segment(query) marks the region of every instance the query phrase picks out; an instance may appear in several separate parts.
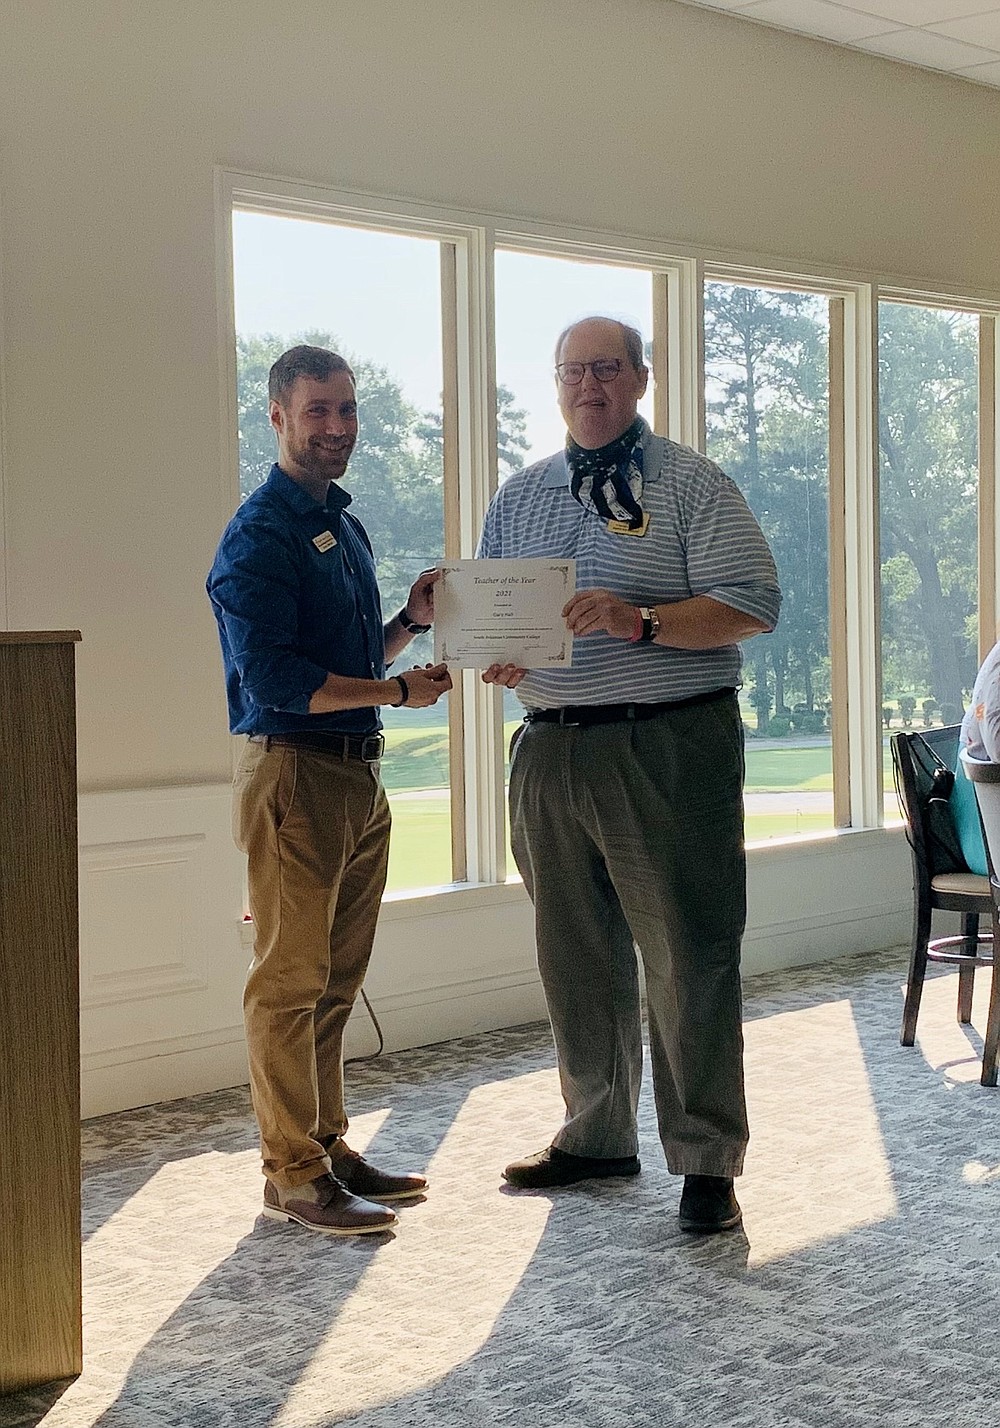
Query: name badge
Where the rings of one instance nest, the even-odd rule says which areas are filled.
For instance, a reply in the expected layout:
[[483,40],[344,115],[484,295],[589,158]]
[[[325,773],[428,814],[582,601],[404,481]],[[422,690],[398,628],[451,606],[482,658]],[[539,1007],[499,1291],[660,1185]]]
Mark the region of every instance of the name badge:
[[319,552],[323,553],[337,545],[337,542],[331,531],[327,530],[322,532],[313,538],[312,542]]
[[614,519],[608,521],[607,528],[610,533],[618,535],[645,536],[648,528],[650,519],[649,511],[642,513],[642,520],[640,526],[631,529],[628,522]]

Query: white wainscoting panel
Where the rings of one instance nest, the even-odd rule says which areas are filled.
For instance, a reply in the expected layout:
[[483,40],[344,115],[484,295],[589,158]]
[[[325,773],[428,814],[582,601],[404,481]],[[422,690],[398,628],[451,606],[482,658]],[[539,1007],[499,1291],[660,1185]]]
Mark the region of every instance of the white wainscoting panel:
[[[82,1088],[84,1115],[91,1116],[247,1081],[241,1006],[243,980],[252,952],[252,928],[243,921],[244,860],[231,842],[228,784],[87,794],[80,799],[81,993]],[[545,1018],[544,1002],[535,966],[532,909],[517,882],[499,887],[460,887],[386,899],[366,987],[383,1029],[387,1049],[396,1050]],[[747,974],[898,944],[908,938],[911,902],[908,851],[900,829],[781,844],[750,850],[749,917],[743,964]],[[348,1025],[347,1056],[367,1054],[378,1043],[360,1001]]]
[[[200,934],[198,885],[204,869],[206,836],[203,832],[181,837],[95,844],[80,851],[82,943],[81,1006],[87,1008],[115,1002],[209,989],[208,948]],[[117,925],[133,929],[127,948],[101,931]],[[121,954],[127,949],[127,963]]]
[[894,946],[909,941],[912,912],[912,880],[910,854],[901,825],[888,829],[840,833],[836,836],[803,839],[753,848],[748,851],[748,920],[744,941],[743,970],[746,975],[816,962],[833,957]]
[[83,794],[80,801],[81,1070],[84,1115],[94,1115],[244,1080],[246,1076],[241,1014],[241,993],[247,958],[241,939],[243,859],[231,841],[229,789],[215,785]]

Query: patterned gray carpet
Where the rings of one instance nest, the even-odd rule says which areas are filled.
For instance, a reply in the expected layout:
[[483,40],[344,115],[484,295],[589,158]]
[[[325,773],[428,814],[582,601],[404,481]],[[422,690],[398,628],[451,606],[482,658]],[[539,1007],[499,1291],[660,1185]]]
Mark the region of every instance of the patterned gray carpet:
[[[916,1049],[897,1045],[904,958],[899,951],[758,978],[747,986],[748,1085],[754,1141],[740,1189],[746,1231],[703,1241],[680,1234],[675,1219],[679,1185],[664,1169],[647,1085],[642,1106],[642,1175],[635,1181],[530,1196],[502,1190],[498,1170],[508,1159],[546,1144],[561,1106],[546,1027],[497,1032],[350,1068],[351,1142],[390,1167],[426,1168],[433,1184],[425,1202],[402,1207],[395,1235],[333,1242],[258,1217],[261,1184],[246,1091],[229,1090],[89,1122],[85,1127],[85,1373],[70,1386],[0,1400],[0,1424],[64,1428],[285,1428],[537,1425],[541,1428],[702,1428],[919,1428],[1000,1424],[996,1335],[1000,1295],[1000,1092],[978,1086],[979,1034],[955,1023],[956,978],[947,972],[928,983]],[[985,984],[978,989],[974,1026],[983,1027]]]

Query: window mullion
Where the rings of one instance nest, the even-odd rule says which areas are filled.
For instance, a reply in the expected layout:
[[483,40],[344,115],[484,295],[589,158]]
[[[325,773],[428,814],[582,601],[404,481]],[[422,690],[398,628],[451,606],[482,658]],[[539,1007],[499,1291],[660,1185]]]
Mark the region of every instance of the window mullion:
[[997,576],[998,544],[996,487],[997,463],[996,387],[998,323],[994,315],[981,315],[979,321],[978,500],[978,647],[980,663],[995,643],[997,623],[1000,613],[997,604]]
[[828,532],[829,596],[829,642],[831,666],[831,724],[834,828],[851,826],[849,690],[849,682],[845,504],[845,300],[841,297],[829,298],[828,403],[829,528]]
[[846,590],[848,686],[848,727],[850,758],[851,823],[852,827],[880,827],[883,821],[881,715],[881,633],[879,599],[877,291],[860,285],[845,305],[845,440],[844,539],[846,559]]
[[[459,555],[461,543],[460,449],[458,335],[458,251],[455,243],[441,242],[440,252],[443,368],[442,379],[442,431],[444,519],[444,554],[449,558]],[[448,739],[451,830],[452,877],[455,882],[467,881],[468,875],[463,685],[459,679],[448,698]]]
[[681,260],[668,271],[668,303],[671,320],[668,330],[669,353],[667,366],[669,427],[666,433],[671,439],[700,450],[705,448],[704,365],[704,316],[703,312],[704,272],[701,260]]
[[653,321],[651,362],[653,381],[653,428],[659,434],[666,436],[670,434],[671,407],[670,392],[670,378],[673,366],[670,338],[670,273],[655,270],[652,274],[652,305]]
[[[458,554],[466,559],[474,555],[488,503],[497,486],[497,442],[493,263],[494,235],[490,229],[477,229],[459,251],[456,278],[459,467]],[[501,694],[481,682],[476,671],[461,671],[459,699],[464,724],[465,870],[469,881],[482,883],[505,880],[504,771]]]

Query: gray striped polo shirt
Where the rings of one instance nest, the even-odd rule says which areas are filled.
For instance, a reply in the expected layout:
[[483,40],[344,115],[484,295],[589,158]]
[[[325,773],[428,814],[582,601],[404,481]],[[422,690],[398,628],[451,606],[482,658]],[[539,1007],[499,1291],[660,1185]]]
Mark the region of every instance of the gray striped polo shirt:
[[[704,594],[775,627],[781,600],[774,561],[759,526],[737,487],[714,463],[693,450],[653,434],[646,425],[643,435],[643,509],[650,517],[645,536],[611,534],[602,518],[573,499],[563,452],[511,475],[493,496],[476,555],[482,558],[574,557],[577,563],[577,589],[607,588],[631,604],[665,604]],[[527,708],[675,700],[740,684],[741,652],[737,644],[706,650],[686,650],[616,639],[602,632],[574,640],[572,667],[529,671],[516,691]]]

